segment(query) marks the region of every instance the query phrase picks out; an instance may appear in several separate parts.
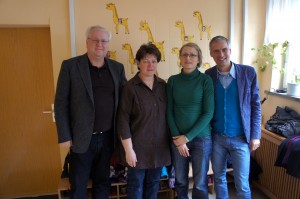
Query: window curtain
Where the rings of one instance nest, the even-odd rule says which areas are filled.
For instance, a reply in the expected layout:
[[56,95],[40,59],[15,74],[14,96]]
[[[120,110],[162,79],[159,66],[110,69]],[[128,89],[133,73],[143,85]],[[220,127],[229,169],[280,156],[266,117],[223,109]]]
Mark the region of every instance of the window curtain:
[[289,48],[284,61],[284,81],[283,86],[286,87],[286,82],[293,82],[295,75],[300,74],[300,63],[296,61],[296,57],[300,55],[300,24],[300,0],[267,0],[266,15],[266,26],[264,42],[266,44],[279,42],[278,43],[282,44],[286,39],[289,43]]

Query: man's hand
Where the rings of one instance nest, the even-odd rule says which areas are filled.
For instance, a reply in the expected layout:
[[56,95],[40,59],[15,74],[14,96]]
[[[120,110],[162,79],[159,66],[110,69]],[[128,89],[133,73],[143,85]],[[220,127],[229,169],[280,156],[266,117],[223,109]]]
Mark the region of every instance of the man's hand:
[[250,150],[251,152],[256,150],[260,145],[260,139],[251,139],[250,142]]
[[70,148],[72,145],[72,141],[65,141],[67,142],[60,143],[60,147],[61,146],[65,148]]

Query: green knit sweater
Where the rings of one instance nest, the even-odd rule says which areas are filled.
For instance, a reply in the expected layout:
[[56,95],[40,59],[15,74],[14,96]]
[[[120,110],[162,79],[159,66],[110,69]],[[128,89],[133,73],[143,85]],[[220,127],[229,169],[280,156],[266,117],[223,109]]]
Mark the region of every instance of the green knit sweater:
[[208,75],[202,73],[196,68],[192,73],[188,74],[181,73],[170,77],[167,84],[168,104],[167,117],[168,123],[172,137],[180,135],[185,135],[190,141],[197,137],[202,137],[210,135],[211,131],[210,122],[213,116],[214,110],[214,92],[213,83],[211,79]]

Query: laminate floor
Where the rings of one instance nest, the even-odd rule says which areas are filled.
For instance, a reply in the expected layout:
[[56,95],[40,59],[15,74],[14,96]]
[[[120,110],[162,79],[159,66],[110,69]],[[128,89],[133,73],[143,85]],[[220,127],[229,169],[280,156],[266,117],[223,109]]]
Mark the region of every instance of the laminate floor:
[[[251,187],[252,197],[252,199],[269,199],[269,197],[268,197],[262,192],[257,188],[255,187]],[[229,194],[229,198],[232,199],[236,199],[236,193],[234,185],[234,183],[229,183],[228,186]],[[215,199],[216,197],[215,193],[209,195],[209,199]],[[191,196],[190,197],[191,199]]]
[[[268,197],[257,188],[255,187],[253,187],[251,188],[252,192],[252,199],[269,199]],[[229,183],[228,186],[229,191],[229,195],[230,199],[236,199],[234,184],[235,183]],[[21,199],[58,199],[58,196],[56,195],[50,195],[48,196],[29,197],[23,198]],[[216,197],[215,194],[209,194],[209,199],[214,199]],[[191,192],[189,195],[190,199],[191,197]],[[161,199],[165,199],[163,198],[158,198]]]

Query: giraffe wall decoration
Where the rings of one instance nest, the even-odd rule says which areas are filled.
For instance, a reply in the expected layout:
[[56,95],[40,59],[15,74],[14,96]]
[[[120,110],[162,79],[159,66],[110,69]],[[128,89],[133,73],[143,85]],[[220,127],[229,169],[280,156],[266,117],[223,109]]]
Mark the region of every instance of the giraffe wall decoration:
[[193,16],[197,18],[199,22],[198,24],[198,28],[200,32],[200,40],[202,40],[203,34],[203,32],[206,32],[207,34],[207,39],[210,40],[211,38],[211,26],[209,25],[204,25],[203,22],[202,16],[200,12],[201,11],[194,11],[193,14]]
[[107,57],[113,60],[116,60],[116,51],[108,51],[107,53]]
[[[154,44],[158,48],[161,53],[161,61],[165,61],[165,51],[164,49],[165,45],[165,41],[155,41],[152,34],[150,26],[146,20],[142,20],[139,24],[140,25],[138,29],[141,31],[146,31],[148,37],[148,41]],[[129,34],[128,18],[119,18],[117,10],[115,3],[106,3],[106,10],[111,10],[113,14],[113,22],[115,26],[115,31],[117,35],[119,32],[119,25],[123,26],[125,30],[125,34]],[[200,40],[204,39],[203,38],[203,32],[207,34],[207,39],[209,40],[211,39],[212,31],[211,25],[206,25],[203,23],[203,19],[200,11],[194,11],[192,16],[197,18],[199,22],[196,27],[200,32]],[[177,20],[179,21],[175,21],[175,27],[180,28],[180,38],[183,45],[189,42],[195,42],[195,33],[192,35],[187,35],[184,24],[182,20]],[[134,65],[135,61],[130,42],[127,41],[128,37],[122,46],[122,50],[127,50],[129,59],[127,60],[130,64],[130,73],[133,74],[134,72]],[[171,50],[171,54],[177,55],[177,67],[181,73],[181,66],[179,54],[179,48],[174,46]],[[107,56],[111,59],[117,60],[116,51],[110,51]],[[210,67],[210,63],[204,62],[202,66],[205,70]]]
[[109,3],[107,4],[106,5],[106,9],[111,10],[113,13],[113,21],[115,24],[116,34],[118,34],[119,26],[120,24],[124,26],[125,28],[125,34],[129,34],[128,22],[128,18],[119,18],[118,15],[116,7],[114,3]]
[[177,65],[179,69],[179,73],[181,71],[181,67],[179,55],[179,48],[177,47],[173,47],[171,52],[173,53],[171,54],[175,54],[177,57]]
[[194,38],[194,35],[190,36],[186,35],[184,25],[182,21],[178,21],[176,22],[175,23],[175,27],[179,27],[181,31],[181,39],[183,44],[190,42],[193,42]]
[[129,62],[131,65],[131,74],[134,74],[134,63],[135,61],[131,45],[128,43],[124,43],[122,46],[122,50],[127,50],[128,52]]
[[208,62],[203,63],[203,66],[202,66],[205,70],[211,67],[211,64]]
[[203,28],[203,32],[204,30],[207,34],[207,39],[210,40],[211,38],[211,25],[204,25]]
[[148,42],[151,42],[152,43],[160,50],[161,54],[161,61],[165,61],[164,45],[164,41],[160,42],[155,42],[149,26],[147,22],[145,21],[141,21],[140,24],[140,28],[138,29],[146,31],[148,35]]

